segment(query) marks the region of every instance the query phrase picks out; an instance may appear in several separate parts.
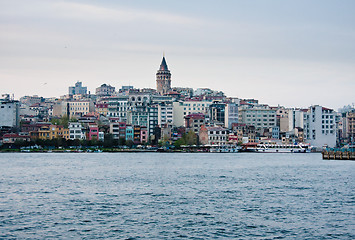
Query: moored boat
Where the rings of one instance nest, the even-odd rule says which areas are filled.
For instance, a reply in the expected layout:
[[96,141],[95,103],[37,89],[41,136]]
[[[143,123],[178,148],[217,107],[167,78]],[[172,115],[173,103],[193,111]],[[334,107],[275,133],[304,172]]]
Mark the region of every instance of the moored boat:
[[300,144],[258,144],[254,147],[250,148],[248,148],[249,151],[256,152],[275,153],[310,153],[312,148],[310,144],[302,143],[298,143]]
[[229,144],[225,144],[227,145],[214,145],[210,146],[210,152],[228,153],[235,153],[240,151],[241,149],[241,147],[237,145]]

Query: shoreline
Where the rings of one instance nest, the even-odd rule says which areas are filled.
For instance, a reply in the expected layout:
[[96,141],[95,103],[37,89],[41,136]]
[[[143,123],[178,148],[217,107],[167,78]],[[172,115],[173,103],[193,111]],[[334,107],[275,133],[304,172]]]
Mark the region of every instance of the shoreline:
[[[17,150],[5,150],[7,151],[0,150],[0,154],[3,153],[79,153],[132,153],[227,153],[231,154],[246,153],[254,153],[258,154],[263,153],[269,154],[275,152],[250,152],[246,151],[232,152],[221,152],[199,151],[195,151],[173,150],[162,150],[164,151],[141,149],[122,149],[98,150],[100,151],[91,150],[87,151],[87,150],[46,150],[30,151],[15,149]],[[276,154],[307,154],[307,153],[293,153],[289,152],[281,153],[282,152]],[[323,152],[308,152],[308,155],[310,153],[319,153],[321,154]]]

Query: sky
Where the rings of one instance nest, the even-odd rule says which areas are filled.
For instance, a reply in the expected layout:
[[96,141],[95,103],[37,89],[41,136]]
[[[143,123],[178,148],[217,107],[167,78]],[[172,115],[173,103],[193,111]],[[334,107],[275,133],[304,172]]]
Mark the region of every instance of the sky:
[[281,105],[287,107],[307,107],[317,104],[335,109],[355,102],[355,0],[301,0],[295,1],[273,0],[223,0],[219,1],[205,0],[186,0],[172,1],[144,0],[128,1],[106,0],[55,0],[0,0],[0,94],[7,93],[14,94],[17,99],[25,95],[39,95],[45,97],[58,97],[68,93],[68,88],[80,80],[93,94],[97,87],[104,83],[114,86],[118,89],[123,85],[132,85],[137,88],[156,88],[155,75],[164,54],[172,76],[172,86],[180,87],[207,88],[223,91],[227,96],[258,99],[262,103],[274,106]]

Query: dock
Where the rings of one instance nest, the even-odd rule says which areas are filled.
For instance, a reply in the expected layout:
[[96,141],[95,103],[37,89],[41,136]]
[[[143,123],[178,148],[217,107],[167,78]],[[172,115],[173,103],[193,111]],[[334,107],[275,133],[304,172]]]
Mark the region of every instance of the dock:
[[354,149],[348,150],[341,149],[339,150],[325,150],[322,152],[322,156],[324,160],[355,160],[355,151],[352,150]]

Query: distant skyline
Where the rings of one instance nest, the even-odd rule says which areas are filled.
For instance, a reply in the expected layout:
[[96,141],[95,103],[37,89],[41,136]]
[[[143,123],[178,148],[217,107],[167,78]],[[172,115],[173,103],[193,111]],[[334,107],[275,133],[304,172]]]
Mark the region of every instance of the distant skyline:
[[243,98],[255,98],[261,102],[274,106],[279,104],[288,107],[306,107],[317,104],[336,109],[355,102],[355,1],[312,0],[286,1],[277,0],[263,1],[213,1],[209,0],[183,1],[123,1],[105,0],[101,1],[85,0],[58,1],[42,0],[0,0],[0,68],[1,94],[6,93],[15,94],[16,99],[26,95],[38,95],[46,97],[58,97],[68,93],[68,88],[80,80],[93,94],[97,87],[104,83],[114,86],[118,89],[123,85],[132,85],[138,88],[156,88],[155,75],[162,60],[163,52],[172,75],[172,86],[199,88],[209,88],[223,91],[227,96]]

